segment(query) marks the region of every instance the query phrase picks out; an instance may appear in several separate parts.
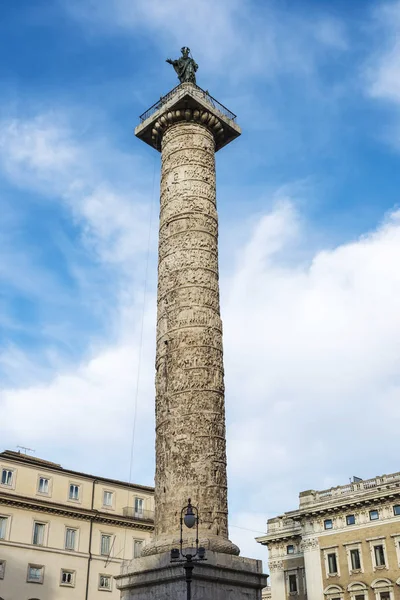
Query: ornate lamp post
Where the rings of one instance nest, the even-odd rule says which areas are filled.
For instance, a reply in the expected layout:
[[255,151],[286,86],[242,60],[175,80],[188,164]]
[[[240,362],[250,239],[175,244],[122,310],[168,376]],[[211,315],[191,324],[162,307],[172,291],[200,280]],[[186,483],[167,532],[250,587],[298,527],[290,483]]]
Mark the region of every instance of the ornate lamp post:
[[[180,519],[180,548],[175,548],[171,550],[171,562],[181,562],[185,571],[185,576],[187,587],[187,600],[191,600],[191,590],[192,574],[194,566],[194,562],[205,560],[205,547],[199,547],[198,532],[199,517],[198,516],[198,509],[191,504],[191,498],[188,499],[188,504],[182,508]],[[190,552],[184,553],[183,548],[183,523],[187,528],[192,529],[195,525],[196,527],[195,553]]]

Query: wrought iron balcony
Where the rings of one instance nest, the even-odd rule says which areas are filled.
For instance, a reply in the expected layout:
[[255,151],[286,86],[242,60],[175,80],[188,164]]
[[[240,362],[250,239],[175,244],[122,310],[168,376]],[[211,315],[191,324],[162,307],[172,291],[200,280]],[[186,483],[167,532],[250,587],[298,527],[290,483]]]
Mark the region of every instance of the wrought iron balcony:
[[144,509],[139,511],[135,510],[135,508],[131,506],[126,506],[128,507],[123,507],[123,516],[131,518],[136,520],[147,521],[154,521],[154,510],[144,510]]

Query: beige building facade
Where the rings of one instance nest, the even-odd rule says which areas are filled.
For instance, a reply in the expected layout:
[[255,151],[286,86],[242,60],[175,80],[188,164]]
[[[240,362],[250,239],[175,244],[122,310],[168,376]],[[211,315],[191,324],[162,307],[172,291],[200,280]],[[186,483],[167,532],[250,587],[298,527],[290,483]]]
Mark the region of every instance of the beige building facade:
[[285,600],[292,597],[301,600],[400,600],[400,472],[367,480],[355,479],[352,483],[321,491],[310,490],[300,493],[299,509],[268,520],[267,534],[257,538],[258,543],[268,546],[271,594],[271,600]]
[[154,488],[131,484],[63,469],[60,465],[16,452],[6,451],[0,454],[0,600],[87,600],[120,598],[120,594],[115,585],[114,576],[119,575],[122,561],[140,556],[143,543],[150,537],[154,527]]

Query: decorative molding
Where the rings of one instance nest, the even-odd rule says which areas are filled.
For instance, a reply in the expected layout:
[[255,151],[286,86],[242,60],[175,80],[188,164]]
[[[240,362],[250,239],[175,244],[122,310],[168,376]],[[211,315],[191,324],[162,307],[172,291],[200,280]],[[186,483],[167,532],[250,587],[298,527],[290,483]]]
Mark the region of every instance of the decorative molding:
[[303,540],[300,545],[301,550],[304,552],[312,551],[318,549],[319,549],[319,543],[317,538],[308,538],[310,539]]
[[271,573],[273,572],[282,571],[284,568],[284,561],[280,560],[271,560],[273,561],[269,561],[269,569]]

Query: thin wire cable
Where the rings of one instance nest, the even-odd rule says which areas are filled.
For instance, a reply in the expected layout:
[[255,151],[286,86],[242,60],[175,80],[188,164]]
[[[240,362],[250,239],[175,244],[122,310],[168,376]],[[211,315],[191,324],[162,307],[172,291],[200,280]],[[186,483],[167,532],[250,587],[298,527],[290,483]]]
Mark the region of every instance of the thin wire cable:
[[[144,283],[141,320],[139,340],[139,346],[137,372],[133,415],[132,430],[130,453],[129,474],[128,483],[132,483],[133,459],[134,455],[135,439],[137,416],[137,409],[139,392],[141,365],[142,359],[143,341],[144,323],[146,304],[148,277],[148,272],[150,252],[151,236],[152,232],[153,212],[155,201],[155,186],[156,164],[156,155],[154,158],[153,179],[150,212],[147,247],[145,266]],[[123,560],[125,560],[127,528],[125,528],[123,555]],[[128,490],[127,494],[128,496],[127,504],[129,508],[129,499],[130,491]]]

